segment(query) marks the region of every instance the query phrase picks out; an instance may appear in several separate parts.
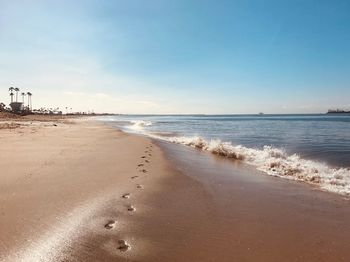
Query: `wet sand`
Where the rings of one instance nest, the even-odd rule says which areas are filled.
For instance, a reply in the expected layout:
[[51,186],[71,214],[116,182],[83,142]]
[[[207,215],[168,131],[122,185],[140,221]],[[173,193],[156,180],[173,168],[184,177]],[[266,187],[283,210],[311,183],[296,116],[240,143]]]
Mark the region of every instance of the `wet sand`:
[[[294,182],[263,174],[250,167],[231,160],[221,158],[194,149],[166,143],[160,143],[169,161],[174,166],[184,175],[200,183],[205,194],[206,210],[196,215],[197,225],[183,240],[191,245],[185,245],[176,253],[177,261],[308,261],[350,261],[350,199],[342,196],[322,191],[315,187],[299,182]],[[204,196],[197,195],[197,201]],[[190,204],[185,209],[192,210]]]
[[38,126],[0,130],[0,141],[3,152],[0,159],[0,255],[1,261],[309,261],[350,261],[350,201],[339,196],[317,190],[309,186],[263,175],[246,166],[185,147],[166,143],[155,143],[143,137],[129,135],[96,123],[76,120],[76,124],[61,123],[54,127],[51,123],[42,123]]

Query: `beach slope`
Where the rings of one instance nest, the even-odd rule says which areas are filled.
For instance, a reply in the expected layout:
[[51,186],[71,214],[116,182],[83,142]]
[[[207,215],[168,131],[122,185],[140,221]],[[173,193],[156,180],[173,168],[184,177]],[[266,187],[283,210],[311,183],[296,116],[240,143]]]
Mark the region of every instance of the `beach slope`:
[[144,137],[127,134],[97,122],[80,119],[68,120],[51,120],[44,121],[14,121],[3,123],[0,133],[1,152],[0,169],[0,261],[211,261],[350,261],[350,211],[349,200],[340,196],[316,190],[307,185],[263,175],[244,165],[217,157],[191,148],[165,143],[154,142]]

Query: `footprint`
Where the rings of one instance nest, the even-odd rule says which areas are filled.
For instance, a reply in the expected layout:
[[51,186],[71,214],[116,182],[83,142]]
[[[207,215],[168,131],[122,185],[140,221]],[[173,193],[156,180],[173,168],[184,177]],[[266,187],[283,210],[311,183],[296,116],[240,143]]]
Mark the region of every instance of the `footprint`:
[[134,212],[136,210],[135,207],[131,206],[133,205],[128,205],[130,206],[127,206],[127,210],[130,212]]
[[138,164],[138,167],[140,167],[144,166],[144,164]]
[[138,177],[139,176],[132,176],[131,179],[134,179]]
[[117,222],[113,220],[109,220],[107,224],[106,223],[104,227],[107,229],[111,229],[115,227],[116,223]]
[[130,193],[126,193],[122,195],[122,198],[126,199],[130,198]]
[[118,241],[118,245],[117,249],[118,249],[123,252],[124,252],[130,249],[130,245],[124,240],[120,240]]
[[146,156],[142,156],[141,158],[146,158]]
[[148,156],[152,156],[152,154],[148,154]]
[[146,159],[145,162],[147,163],[151,162],[150,161]]
[[143,186],[139,184],[137,184],[137,188],[139,189],[143,189]]

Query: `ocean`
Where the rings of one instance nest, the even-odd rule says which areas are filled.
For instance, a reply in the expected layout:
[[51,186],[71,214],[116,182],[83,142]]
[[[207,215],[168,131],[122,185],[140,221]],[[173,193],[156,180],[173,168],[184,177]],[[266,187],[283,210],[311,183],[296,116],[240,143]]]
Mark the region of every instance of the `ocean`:
[[114,116],[99,117],[99,120],[105,121],[126,132],[141,134],[155,139],[188,146],[253,166],[257,169],[269,175],[306,182],[318,186],[324,190],[350,196],[350,115],[344,115],[160,115],[116,115]]

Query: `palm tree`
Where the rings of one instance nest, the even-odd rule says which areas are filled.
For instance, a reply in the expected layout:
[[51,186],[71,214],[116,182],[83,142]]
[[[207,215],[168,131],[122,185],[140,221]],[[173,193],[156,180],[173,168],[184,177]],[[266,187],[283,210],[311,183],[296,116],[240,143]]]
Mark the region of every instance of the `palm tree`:
[[10,87],[9,90],[11,99],[11,103],[13,103],[13,94],[14,96],[13,91],[16,89],[14,87]]
[[16,87],[17,88],[14,88],[15,93],[16,91],[16,102],[18,102],[18,93],[20,90],[20,89]]
[[26,93],[24,92],[21,93],[22,98],[23,106],[25,105],[25,99]]
[[11,105],[13,103],[13,99],[14,93],[12,92],[10,93],[11,99]]
[[28,107],[31,111],[32,108],[32,106],[31,99],[32,93],[28,92],[27,91],[28,101]]

